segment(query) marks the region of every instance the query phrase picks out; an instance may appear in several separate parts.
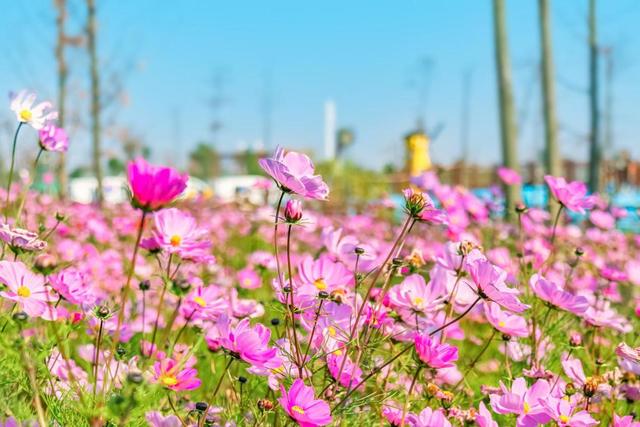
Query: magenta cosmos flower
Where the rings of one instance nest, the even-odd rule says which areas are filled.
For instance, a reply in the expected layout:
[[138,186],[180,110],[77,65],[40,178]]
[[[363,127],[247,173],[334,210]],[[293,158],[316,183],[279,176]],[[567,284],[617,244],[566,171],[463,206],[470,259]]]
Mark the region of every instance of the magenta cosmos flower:
[[616,354],[618,357],[618,361],[619,365],[623,371],[629,372],[640,376],[640,347],[634,348],[630,346],[623,342],[618,345],[616,349]]
[[219,343],[226,351],[234,357],[242,360],[254,366],[262,367],[276,356],[277,349],[269,346],[271,331],[262,324],[257,324],[252,328],[248,318],[243,319],[235,327],[231,327],[229,318],[225,316],[221,316],[217,324],[218,329],[220,334]]
[[589,302],[584,296],[577,296],[563,289],[558,285],[546,279],[542,276],[538,274],[534,274],[530,280],[530,286],[535,294],[541,299],[555,307],[568,311],[577,315],[581,315],[585,313],[589,307]]
[[23,90],[11,96],[10,108],[15,114],[17,120],[21,123],[26,123],[37,130],[42,129],[45,125],[58,118],[58,113],[54,111],[51,102],[45,101],[34,105],[36,98],[36,93]]
[[314,394],[314,389],[305,385],[302,379],[296,379],[288,391],[281,385],[280,387],[282,395],[278,400],[280,404],[292,420],[302,427],[307,427],[324,426],[330,424],[332,420],[329,406],[324,400],[315,399]]
[[150,164],[143,158],[139,158],[128,164],[127,173],[132,196],[132,202],[133,206],[149,212],[157,210],[165,206],[175,200],[185,189],[188,179],[188,174],[181,175],[173,168],[158,166]]
[[43,150],[53,152],[67,152],[69,142],[67,134],[65,130],[52,124],[47,124],[39,130],[39,145]]
[[440,344],[438,340],[429,336],[427,333],[422,335],[417,335],[414,340],[416,354],[417,354],[420,360],[428,366],[435,369],[453,367],[458,359],[458,351],[457,347],[446,344]]
[[569,183],[562,177],[555,177],[547,174],[544,178],[553,196],[558,202],[569,210],[584,214],[586,209],[594,208],[595,202],[594,196],[587,196],[587,187],[585,183],[578,181],[574,181]]
[[259,163],[263,170],[271,176],[276,182],[282,191],[292,193],[298,194],[306,198],[322,200],[326,200],[329,193],[329,188],[319,175],[314,175],[315,169],[313,164],[309,157],[302,153],[292,152],[285,153],[283,148],[277,147],[272,158],[259,159]]
[[53,311],[48,304],[49,300],[45,284],[45,280],[43,276],[35,274],[29,270],[22,262],[0,261],[0,283],[6,284],[7,290],[0,293],[0,296],[18,304],[19,310],[23,311],[32,317],[42,317],[50,320],[53,316]]
[[407,414],[406,419],[406,424],[412,427],[451,427],[452,425],[447,419],[446,415],[442,409],[433,410],[431,407],[427,407],[418,414]]
[[154,364],[154,378],[155,382],[165,387],[174,391],[192,390],[199,387],[202,381],[197,377],[198,371],[194,368],[188,367],[184,369],[181,369],[181,365],[173,359],[166,358]]

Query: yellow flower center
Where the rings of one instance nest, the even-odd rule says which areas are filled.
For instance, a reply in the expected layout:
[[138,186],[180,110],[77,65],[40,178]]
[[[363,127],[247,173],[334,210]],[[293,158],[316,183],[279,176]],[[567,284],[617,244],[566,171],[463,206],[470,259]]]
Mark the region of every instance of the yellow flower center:
[[303,408],[297,405],[294,405],[291,409],[292,412],[295,412],[300,414],[303,415],[305,414],[305,412]]
[[206,301],[202,298],[198,296],[194,298],[193,297],[193,301],[202,307],[206,307]]
[[570,417],[566,415],[560,415],[559,420],[563,423],[568,423],[570,421]]
[[25,122],[27,122],[31,120],[33,116],[32,111],[28,109],[24,109],[20,111],[19,115],[21,120]]
[[337,332],[335,328],[333,326],[329,326],[328,329],[329,334],[331,337],[335,337]]
[[529,413],[531,409],[530,405],[526,402],[524,402],[523,406],[523,410],[524,414],[528,414]]
[[420,306],[424,303],[424,299],[421,297],[415,297],[413,300],[413,304],[416,306]]
[[248,286],[252,284],[252,280],[248,278],[246,278],[243,280],[243,284],[246,286]]
[[181,236],[177,235],[173,235],[170,239],[170,244],[174,247],[176,247],[180,245],[182,241],[182,240]]
[[507,326],[505,325],[507,324],[503,321],[499,321],[498,324],[498,326],[503,327]]
[[327,287],[327,285],[323,278],[320,278],[314,281],[314,283],[315,287],[319,290],[321,291],[326,289]]
[[26,298],[30,297],[31,293],[30,289],[28,287],[24,286],[20,286],[17,290],[17,295],[21,297]]
[[163,385],[168,387],[176,385],[178,381],[177,380],[174,376],[166,375],[162,375],[164,376],[161,376],[160,380]]
[[338,349],[333,352],[336,356],[341,356],[343,354],[342,350]]

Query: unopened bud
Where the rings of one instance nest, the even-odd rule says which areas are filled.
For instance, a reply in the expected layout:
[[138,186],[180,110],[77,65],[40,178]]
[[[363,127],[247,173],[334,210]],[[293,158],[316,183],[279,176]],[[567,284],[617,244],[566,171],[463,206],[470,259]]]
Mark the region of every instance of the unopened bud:
[[137,372],[130,372],[127,376],[127,380],[129,383],[136,384],[141,384],[143,381],[143,377],[141,373]]
[[427,202],[427,201],[423,193],[410,188],[403,191],[405,198],[405,207],[408,213],[413,217],[418,217],[423,210]]
[[329,294],[325,291],[320,291],[318,294],[318,298],[322,299],[326,299],[329,298]]
[[111,312],[109,308],[107,306],[101,305],[95,309],[95,315],[99,318],[103,320],[108,318],[110,316]]
[[302,218],[303,214],[302,208],[302,204],[299,200],[293,199],[289,199],[285,205],[284,214],[286,222],[291,223],[295,223],[299,222]]
[[205,402],[197,402],[195,405],[195,409],[200,412],[204,412],[208,407],[208,404]]
[[21,322],[19,323],[26,321],[28,318],[28,314],[23,311],[18,312],[14,313],[12,317],[14,321],[19,322]]
[[271,321],[270,320],[272,326],[278,326],[280,323],[280,319],[276,318],[272,318]]
[[360,255],[364,254],[365,252],[364,248],[360,247],[356,247],[354,250],[355,254]]
[[257,403],[258,408],[263,411],[269,411],[273,410],[274,406],[273,402],[267,399],[259,399]]
[[515,205],[515,212],[518,214],[523,214],[527,212],[528,208],[524,203],[520,202]]
[[139,284],[139,289],[144,292],[145,291],[149,290],[151,285],[149,280],[142,280]]
[[576,248],[574,253],[575,253],[576,256],[580,257],[584,255],[584,251],[583,248],[579,247],[577,248]]

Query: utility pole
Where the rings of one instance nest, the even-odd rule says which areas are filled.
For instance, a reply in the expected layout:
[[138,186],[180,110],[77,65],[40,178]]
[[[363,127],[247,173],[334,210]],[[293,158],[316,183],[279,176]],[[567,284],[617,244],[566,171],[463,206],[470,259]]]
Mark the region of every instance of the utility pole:
[[596,18],[596,0],[589,0],[589,14],[588,19],[589,37],[588,41],[589,45],[589,77],[590,85],[589,89],[590,111],[590,145],[589,168],[589,189],[593,192],[598,192],[600,189],[600,177],[601,149],[599,139],[600,126],[599,117],[598,56],[598,50]]
[[[64,129],[65,123],[65,108],[66,94],[68,70],[64,52],[66,43],[65,24],[67,15],[66,6],[66,0],[54,0],[54,5],[57,11],[56,22],[57,35],[55,51],[58,73],[58,98],[57,102],[58,112],[58,122],[60,127]],[[60,153],[57,169],[57,175],[59,187],[59,196],[63,200],[66,196],[68,182],[66,170],[66,153]]]
[[605,60],[605,66],[604,109],[605,107],[604,118],[605,122],[604,127],[604,138],[603,145],[605,149],[605,154],[603,157],[608,158],[613,152],[614,145],[613,128],[613,83],[615,70],[614,67],[614,48],[610,46],[602,49]]
[[462,161],[465,167],[469,159],[469,150],[470,114],[470,102],[472,79],[472,69],[468,69],[463,72],[462,91],[461,128],[460,132],[462,155]]
[[545,131],[545,165],[547,173],[554,176],[562,176],[562,166],[557,137],[557,127],[553,56],[552,43],[550,9],[549,4],[550,0],[539,0],[541,61],[543,112]]
[[[512,86],[511,69],[508,51],[505,4],[505,0],[493,0],[495,56],[497,84],[499,104],[503,162],[504,166],[519,171],[517,147],[517,134]],[[515,185],[504,186],[506,195],[505,206],[506,219],[514,218],[515,201],[520,197],[520,185]]]
[[100,93],[98,63],[96,47],[96,15],[95,0],[87,0],[87,32],[88,50],[90,62],[91,100],[92,131],[93,151],[93,168],[97,184],[96,193],[96,200],[99,206],[103,201],[103,188],[102,184],[103,176],[101,161],[100,108]]

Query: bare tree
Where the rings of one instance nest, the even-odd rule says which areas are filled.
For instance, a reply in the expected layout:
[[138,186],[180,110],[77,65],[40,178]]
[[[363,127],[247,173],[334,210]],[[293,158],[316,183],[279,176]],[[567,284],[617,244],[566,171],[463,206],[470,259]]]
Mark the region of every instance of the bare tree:
[[87,44],[90,60],[91,99],[92,132],[93,152],[93,169],[97,183],[96,200],[98,204],[102,204],[103,198],[103,188],[102,183],[103,175],[101,161],[101,154],[100,99],[100,93],[99,76],[96,43],[96,15],[95,0],[87,0],[87,7],[88,11],[87,18]]
[[[495,53],[497,85],[499,102],[503,162],[504,166],[519,171],[517,145],[517,135],[511,73],[511,68],[508,51],[508,45],[506,23],[505,0],[493,0],[494,26]],[[505,186],[506,202],[505,206],[507,219],[513,218],[515,203],[520,193],[520,185]]]
[[590,84],[589,90],[590,112],[590,145],[589,168],[589,187],[592,192],[597,192],[600,188],[600,175],[601,149],[599,139],[600,126],[599,109],[598,66],[598,54],[596,16],[596,0],[589,0],[589,13],[588,20],[589,36],[588,40],[589,46],[589,78]]

